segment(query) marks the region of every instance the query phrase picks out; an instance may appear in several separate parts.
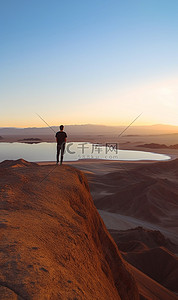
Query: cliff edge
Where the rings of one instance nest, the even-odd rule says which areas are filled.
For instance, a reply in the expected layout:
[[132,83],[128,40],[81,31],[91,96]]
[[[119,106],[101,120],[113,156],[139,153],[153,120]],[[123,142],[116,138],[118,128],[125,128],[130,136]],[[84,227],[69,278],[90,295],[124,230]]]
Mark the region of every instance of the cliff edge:
[[130,272],[127,263],[123,260],[117,247],[106,228],[94,205],[85,176],[81,171],[69,166],[39,166],[21,159],[16,161],[6,161],[0,164],[1,235],[0,299],[50,299],[54,300],[67,299],[84,299],[115,300],[119,299],[128,300],[134,300],[139,299],[138,290],[134,279]]

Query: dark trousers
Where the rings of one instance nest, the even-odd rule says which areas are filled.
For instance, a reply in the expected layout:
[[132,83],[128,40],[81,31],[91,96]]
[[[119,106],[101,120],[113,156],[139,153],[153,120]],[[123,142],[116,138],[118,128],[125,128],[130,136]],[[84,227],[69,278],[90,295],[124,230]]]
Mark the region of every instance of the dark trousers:
[[60,162],[62,165],[63,158],[65,147],[65,143],[61,143],[63,144],[57,144],[57,164],[59,161],[59,156],[61,150],[61,155]]

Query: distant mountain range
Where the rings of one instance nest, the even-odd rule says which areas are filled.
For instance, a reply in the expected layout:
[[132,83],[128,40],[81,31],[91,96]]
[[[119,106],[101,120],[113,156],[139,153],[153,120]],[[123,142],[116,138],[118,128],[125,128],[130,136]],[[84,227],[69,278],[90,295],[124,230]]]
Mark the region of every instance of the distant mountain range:
[[[65,131],[69,133],[71,135],[83,135],[87,134],[88,135],[90,134],[95,135],[118,134],[122,133],[123,131],[127,126],[111,126],[99,125],[89,124],[85,124],[83,125],[65,125]],[[128,136],[132,135],[153,134],[172,134],[177,133],[178,135],[178,126],[167,125],[161,124],[155,124],[157,125],[139,126],[130,126],[123,134],[124,136],[129,135]],[[0,134],[1,136],[6,135],[33,135],[31,136],[38,135],[51,135],[52,131],[56,132],[60,129],[59,128],[58,126],[51,126],[51,128],[47,127],[31,127],[27,128],[5,127],[1,127],[0,130]]]

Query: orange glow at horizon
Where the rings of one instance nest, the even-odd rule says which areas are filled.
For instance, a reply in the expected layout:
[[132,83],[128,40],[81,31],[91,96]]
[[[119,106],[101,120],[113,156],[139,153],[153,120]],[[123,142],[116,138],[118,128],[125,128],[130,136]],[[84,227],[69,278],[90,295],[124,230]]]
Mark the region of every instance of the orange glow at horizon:
[[[143,114],[134,122],[132,126],[141,126],[159,124],[164,124],[178,126],[178,118],[177,114],[178,108],[178,81],[177,77],[172,79],[154,81],[151,83],[139,84],[132,87],[127,87],[111,89],[108,87],[104,87],[102,92],[95,94],[81,94],[80,98],[73,95],[73,101],[69,106],[67,101],[71,101],[71,97],[60,104],[55,99],[53,104],[52,102],[46,100],[45,105],[41,107],[40,99],[36,99],[37,105],[36,103],[35,109],[40,116],[51,126],[59,126],[60,124],[69,125],[74,125],[91,124],[113,126],[127,126],[141,113]],[[32,102],[28,101],[28,105],[18,106],[14,101],[14,106],[11,106],[8,111],[2,108],[0,123],[0,127],[18,127],[22,128],[27,127],[45,127],[47,126],[36,114],[32,109],[35,99]],[[54,110],[54,105],[57,107]]]

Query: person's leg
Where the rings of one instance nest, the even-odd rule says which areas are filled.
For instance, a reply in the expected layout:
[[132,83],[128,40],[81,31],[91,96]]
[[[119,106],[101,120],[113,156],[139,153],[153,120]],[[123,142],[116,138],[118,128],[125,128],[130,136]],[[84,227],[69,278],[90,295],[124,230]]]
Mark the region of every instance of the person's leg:
[[64,142],[61,146],[61,158],[60,163],[61,165],[63,161],[63,157],[65,149],[65,144]]
[[57,164],[59,162],[59,158],[60,150],[61,149],[60,145],[57,145]]

